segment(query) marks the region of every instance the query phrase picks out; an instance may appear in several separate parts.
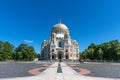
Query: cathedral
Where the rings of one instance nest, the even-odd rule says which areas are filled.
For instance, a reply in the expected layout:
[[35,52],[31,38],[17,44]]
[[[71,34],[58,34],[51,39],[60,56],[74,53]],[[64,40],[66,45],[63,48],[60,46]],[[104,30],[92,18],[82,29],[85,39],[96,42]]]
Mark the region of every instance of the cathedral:
[[49,39],[48,40],[44,40],[42,43],[41,48],[41,59],[44,60],[79,60],[79,46],[76,40],[72,40],[70,36],[70,33],[68,28],[65,24],[61,23],[61,20],[59,23],[54,25],[51,31],[51,34]]

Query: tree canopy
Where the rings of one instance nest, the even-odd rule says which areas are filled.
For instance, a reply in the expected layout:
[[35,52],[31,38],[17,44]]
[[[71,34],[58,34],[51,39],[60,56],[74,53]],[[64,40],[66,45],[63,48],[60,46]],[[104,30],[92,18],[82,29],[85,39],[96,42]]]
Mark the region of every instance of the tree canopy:
[[116,61],[120,60],[120,42],[118,40],[114,40],[112,41],[106,42],[101,44],[97,44],[99,45],[92,43],[90,44],[87,49],[80,54],[80,58],[86,60],[105,60],[112,61]]
[[17,47],[16,48],[11,44],[8,42],[6,42],[0,41],[0,60],[33,60],[35,58],[40,58],[40,54],[37,54],[34,49],[34,47],[30,46],[27,45],[22,43],[23,44],[21,44]]

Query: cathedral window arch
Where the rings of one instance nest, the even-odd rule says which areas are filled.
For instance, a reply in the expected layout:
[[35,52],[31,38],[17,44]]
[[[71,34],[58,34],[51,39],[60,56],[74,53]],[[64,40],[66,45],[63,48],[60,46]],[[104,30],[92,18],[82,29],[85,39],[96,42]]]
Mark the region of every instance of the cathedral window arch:
[[62,43],[60,41],[59,43],[59,47],[62,47]]
[[54,52],[54,49],[52,49],[52,52]]
[[68,52],[68,50],[67,48],[65,52]]
[[69,59],[69,54],[67,52],[65,55],[66,59]]

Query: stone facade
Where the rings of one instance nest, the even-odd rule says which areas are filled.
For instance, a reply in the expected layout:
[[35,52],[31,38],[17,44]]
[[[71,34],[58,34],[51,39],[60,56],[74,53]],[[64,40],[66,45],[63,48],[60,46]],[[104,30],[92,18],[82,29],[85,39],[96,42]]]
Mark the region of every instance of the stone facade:
[[79,60],[79,47],[77,42],[75,41],[77,40],[72,40],[69,34],[69,30],[67,26],[64,24],[63,25],[60,21],[60,23],[56,24],[51,31],[51,35],[49,39],[48,40],[44,40],[42,43],[41,48],[41,59],[46,60],[56,60],[60,59],[64,60],[68,59],[66,60]]

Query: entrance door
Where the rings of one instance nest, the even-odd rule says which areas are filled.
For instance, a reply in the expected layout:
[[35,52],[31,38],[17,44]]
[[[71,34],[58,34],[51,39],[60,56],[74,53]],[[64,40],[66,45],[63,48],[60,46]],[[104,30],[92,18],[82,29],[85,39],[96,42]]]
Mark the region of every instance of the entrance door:
[[60,52],[58,55],[58,59],[62,59],[62,54]]
[[55,60],[56,58],[56,54],[52,53],[52,59]]
[[68,58],[69,60],[69,56],[67,52],[65,56],[67,60]]
[[59,52],[58,53],[58,57],[59,61],[62,61],[63,57],[63,52],[61,51]]

